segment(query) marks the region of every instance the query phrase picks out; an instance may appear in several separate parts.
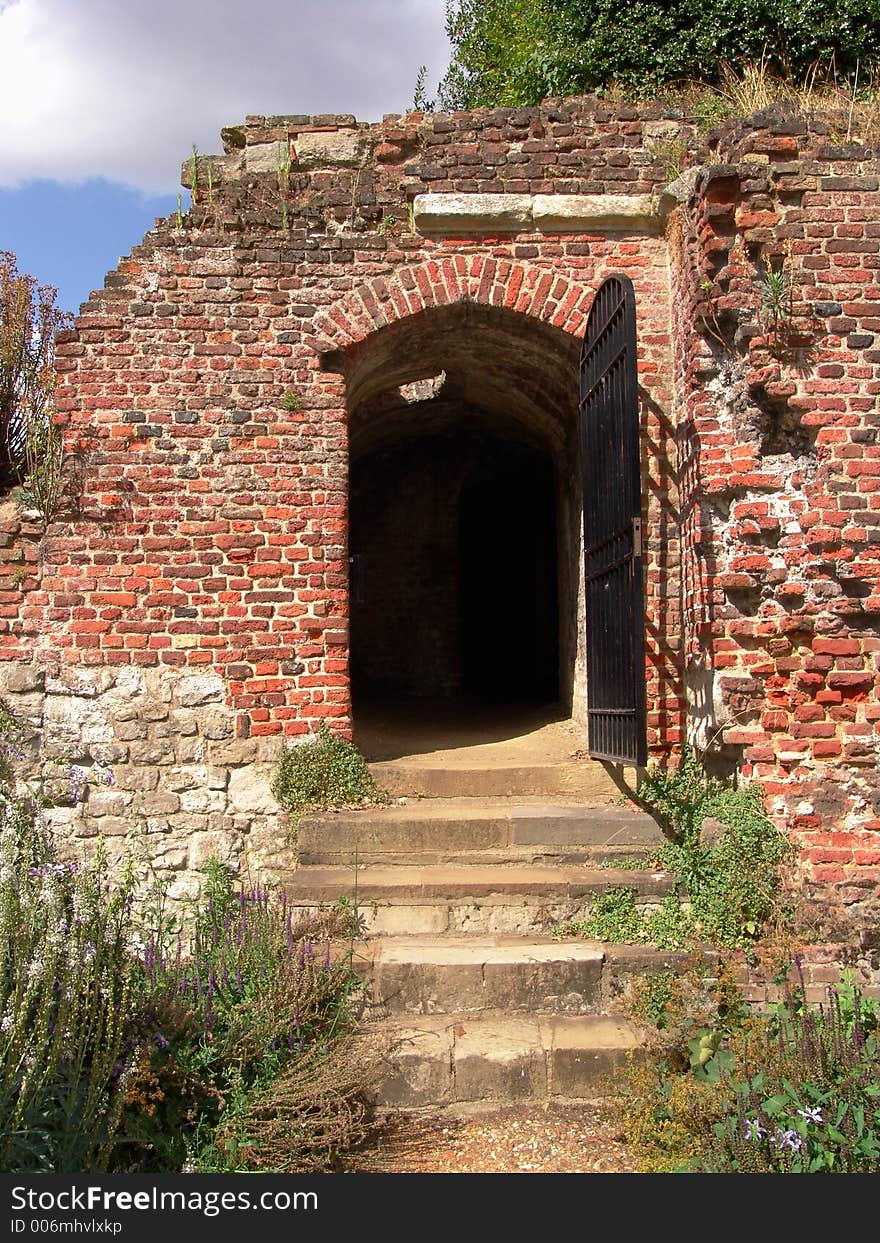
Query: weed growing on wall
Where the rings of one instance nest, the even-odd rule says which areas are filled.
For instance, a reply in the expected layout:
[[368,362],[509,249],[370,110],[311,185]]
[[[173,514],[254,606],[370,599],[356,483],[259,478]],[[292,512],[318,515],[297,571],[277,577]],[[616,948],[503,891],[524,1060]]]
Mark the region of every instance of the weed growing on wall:
[[370,774],[365,760],[354,744],[331,733],[326,723],[322,722],[316,735],[304,743],[284,750],[271,786],[272,792],[281,806],[290,812],[295,823],[306,810],[333,807],[358,806],[389,801]]
[[[732,781],[708,777],[694,753],[686,747],[676,770],[650,769],[638,791],[642,802],[660,819],[668,838],[658,851],[658,864],[673,877],[674,890],[657,909],[644,915],[636,905],[634,890],[618,886],[595,898],[587,920],[561,926],[558,933],[614,941],[651,942],[665,948],[685,947],[701,941],[732,949],[750,947],[768,928],[786,918],[780,868],[793,857],[793,845],[765,814],[763,790],[758,783],[740,789]],[[713,840],[704,832],[707,820],[713,825]]]

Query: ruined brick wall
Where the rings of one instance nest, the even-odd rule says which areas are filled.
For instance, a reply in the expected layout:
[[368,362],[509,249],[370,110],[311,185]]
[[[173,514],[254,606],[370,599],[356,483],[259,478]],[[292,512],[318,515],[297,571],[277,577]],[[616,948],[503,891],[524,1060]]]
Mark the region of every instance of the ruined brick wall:
[[[59,813],[73,839],[137,830],[149,853],[185,891],[200,860],[215,852],[276,872],[292,859],[267,782],[280,745],[329,721],[350,730],[349,463],[395,439],[408,420],[441,420],[443,402],[481,413],[483,431],[510,427],[549,456],[557,476],[563,696],[583,716],[583,637],[576,384],[579,341],[597,285],[612,271],[631,276],[637,298],[646,544],[646,662],[651,754],[662,758],[680,743],[685,688],[692,731],[727,763],[765,781],[775,813],[800,836],[808,893],[867,927],[878,870],[875,754],[877,579],[877,167],[867,151],[830,144],[782,114],[723,129],[695,159],[689,182],[670,195],[658,144],[682,131],[681,119],[657,109],[612,109],[588,99],[470,114],[390,117],[371,127],[348,117],[253,118],[224,132],[225,153],[184,167],[195,203],[182,217],[160,222],[90,299],[59,348],[60,400],[78,470],[72,505],[40,542],[39,572],[5,599],[0,685],[42,717],[49,745],[78,761],[89,792]],[[795,301],[780,319],[762,308],[761,265],[784,263]],[[101,765],[114,767],[116,786],[100,786]]]
[[[833,137],[780,108],[720,131],[712,165],[691,173],[691,194],[673,219],[671,233],[680,475],[682,483],[684,590],[691,714],[696,736],[765,785],[773,812],[801,844],[799,886],[817,931],[874,944],[879,932],[880,782],[877,771],[880,496],[880,350],[880,168],[875,153]],[[768,287],[775,281],[784,305],[774,308]]]

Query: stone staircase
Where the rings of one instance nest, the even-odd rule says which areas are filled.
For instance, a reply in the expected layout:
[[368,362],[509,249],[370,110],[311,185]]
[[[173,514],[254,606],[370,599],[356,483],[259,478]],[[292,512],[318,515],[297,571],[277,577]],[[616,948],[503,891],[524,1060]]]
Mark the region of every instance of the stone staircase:
[[[613,885],[631,886],[639,903],[658,904],[669,881],[646,866],[663,835],[651,817],[619,802],[618,791],[600,764],[579,758],[522,766],[428,763],[418,756],[370,767],[393,800],[389,807],[306,815],[299,825],[300,868],[286,880],[288,900],[305,911],[346,899],[356,908],[363,939],[356,944],[356,960],[365,980],[369,1018],[392,1037],[394,1050],[380,1102],[407,1108],[483,1102],[586,1098],[596,1095],[599,1078],[640,1042],[634,1027],[613,1012],[613,1004],[634,974],[673,968],[684,956],[647,947],[561,939],[549,935],[554,924],[583,917],[594,894]],[[614,868],[621,856],[645,858],[644,870]]]

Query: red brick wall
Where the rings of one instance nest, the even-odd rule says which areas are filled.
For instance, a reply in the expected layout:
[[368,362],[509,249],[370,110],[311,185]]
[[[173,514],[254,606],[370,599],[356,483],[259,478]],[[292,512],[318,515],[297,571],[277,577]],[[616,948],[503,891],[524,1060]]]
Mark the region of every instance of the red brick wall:
[[[873,152],[833,139],[778,110],[720,132],[715,166],[701,170],[671,237],[680,467],[683,481],[684,575],[690,691],[699,735],[736,762],[744,777],[763,781],[771,808],[801,844],[799,887],[819,933],[857,934],[868,945],[877,937],[880,854],[880,778],[877,773],[880,522],[880,407],[880,349],[880,167]],[[785,269],[786,313],[780,318],[763,304],[766,268]]]
[[[133,771],[148,753],[173,769],[204,762],[228,765],[236,797],[201,805],[185,790],[151,802],[131,780],[134,812],[185,829],[194,813],[207,850],[212,834],[247,834],[253,793],[236,766],[269,761],[268,742],[313,730],[322,718],[349,729],[347,524],[349,449],[390,390],[452,364],[476,404],[516,419],[555,459],[568,544],[577,525],[576,370],[578,344],[596,287],[610,271],[629,274],[637,295],[647,566],[646,618],[650,745],[656,758],[674,751],[682,736],[682,697],[687,692],[691,730],[719,761],[765,782],[773,811],[799,836],[806,895],[862,927],[872,926],[880,848],[880,782],[876,775],[879,497],[877,433],[880,199],[876,158],[776,113],[722,129],[695,158],[692,189],[660,228],[426,236],[410,231],[410,203],[417,193],[658,194],[667,178],[654,146],[685,125],[657,109],[610,109],[590,99],[446,117],[409,114],[366,127],[347,117],[255,118],[224,133],[227,156],[200,160],[192,211],[158,224],[90,299],[59,349],[60,407],[82,462],[75,507],[48,530],[40,573],[17,618],[7,616],[2,654],[57,670],[65,695],[85,670],[100,699],[102,670],[140,671],[107,694],[146,696],[134,726],[118,705],[106,739],[96,717],[94,746],[114,746]],[[782,263],[794,302],[781,323],[762,307],[761,270]],[[222,685],[222,722],[186,715],[200,694],[210,704]],[[581,620],[569,617],[567,644],[582,657]],[[178,681],[204,672],[222,680],[205,684]],[[143,754],[125,749],[140,729]]]

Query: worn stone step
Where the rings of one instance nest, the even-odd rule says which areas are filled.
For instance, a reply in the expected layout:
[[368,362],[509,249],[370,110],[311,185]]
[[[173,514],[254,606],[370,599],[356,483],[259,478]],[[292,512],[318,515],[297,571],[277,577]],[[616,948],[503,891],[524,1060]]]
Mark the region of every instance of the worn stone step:
[[[621,787],[599,761],[584,760],[574,763],[534,763],[482,766],[477,762],[470,765],[460,760],[456,764],[430,763],[416,757],[405,761],[387,761],[371,763],[368,767],[377,783],[391,795],[434,798],[477,797],[487,798],[531,796],[610,801],[620,795]],[[624,779],[629,779],[630,789],[635,787],[635,770],[624,770]]]
[[[489,1013],[546,1013],[597,1014],[609,1010],[625,991],[633,978],[663,972],[681,972],[692,955],[683,950],[663,950],[645,944],[615,944],[542,935],[447,934],[385,937],[359,943],[353,961],[365,979],[367,1006],[374,1017],[396,1014]],[[701,952],[703,963],[711,963],[715,956],[708,949]]]
[[662,872],[590,867],[583,865],[533,865],[462,863],[445,865],[409,866],[370,865],[358,868],[306,866],[291,874],[283,883],[289,904],[308,915],[324,906],[345,901],[364,936],[458,933],[546,933],[553,925],[586,917],[594,895],[611,887],[624,886],[635,892],[637,904],[657,905],[669,890],[669,878]]
[[452,861],[466,853],[494,851],[498,856],[511,849],[530,856],[579,857],[598,848],[651,850],[664,841],[660,828],[650,816],[629,807],[590,806],[541,800],[493,799],[426,799],[383,807],[304,814],[298,831],[299,857],[302,864],[333,864],[383,861],[437,863]]
[[379,1104],[407,1109],[462,1103],[560,1099],[593,1099],[603,1092],[605,1077],[641,1044],[638,1029],[622,1018],[602,1016],[540,1016],[528,1015],[480,1017],[465,1014],[406,1018],[405,1024],[385,1025],[383,1034],[391,1041],[387,1073],[380,1090]]

